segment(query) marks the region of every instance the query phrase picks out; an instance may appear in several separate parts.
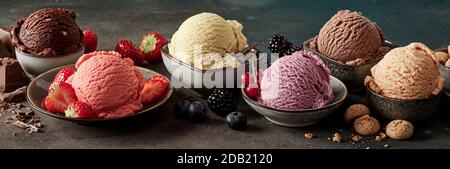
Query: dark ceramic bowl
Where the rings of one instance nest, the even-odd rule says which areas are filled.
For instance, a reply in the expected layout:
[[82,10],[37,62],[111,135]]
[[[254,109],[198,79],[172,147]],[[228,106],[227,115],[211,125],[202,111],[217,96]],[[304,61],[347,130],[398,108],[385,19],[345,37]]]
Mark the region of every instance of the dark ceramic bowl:
[[[450,68],[446,67],[445,65],[439,64],[439,68],[440,70],[441,76],[444,80],[444,90],[443,90],[445,94],[449,97],[450,97]],[[436,50],[437,51],[439,51],[443,52],[448,53],[448,48],[441,48]]]
[[[49,85],[53,80],[57,73],[60,69],[67,66],[56,68],[48,71],[38,76],[28,85],[27,92],[27,101],[35,111],[42,113],[49,116],[68,121],[77,123],[86,124],[95,124],[107,122],[117,121],[126,119],[140,115],[155,109],[163,105],[171,96],[173,92],[173,88],[170,86],[167,90],[165,95],[157,101],[151,104],[144,105],[143,109],[140,111],[128,116],[118,118],[104,119],[85,119],[71,118],[56,114],[50,112],[45,109],[43,105],[43,101],[48,94],[47,90]],[[161,75],[153,71],[145,68],[139,67],[139,69],[144,76],[146,80],[156,75]],[[169,82],[170,83],[169,79],[167,79]]]
[[264,105],[259,102],[252,99],[246,95],[245,88],[242,88],[241,91],[244,99],[249,105],[252,108],[257,112],[262,115],[268,120],[278,125],[289,127],[302,127],[312,125],[316,123],[338,109],[343,103],[348,95],[347,90],[344,84],[338,79],[332,76],[330,80],[332,89],[334,93],[334,100],[329,104],[321,108],[312,109],[290,110],[291,111],[275,109]]
[[409,100],[389,98],[376,93],[367,86],[367,98],[369,106],[372,110],[378,113],[383,117],[390,120],[394,120],[399,119],[406,120],[412,122],[419,122],[427,119],[433,115],[437,109],[438,104],[440,95],[439,95],[424,99],[413,99]]
[[[322,59],[332,72],[332,75],[340,80],[347,86],[349,91],[360,89],[363,89],[364,85],[364,78],[370,73],[370,69],[384,57],[380,57],[369,62],[363,65],[357,66],[350,66],[334,60],[329,57],[324,55],[313,49],[309,48],[309,44],[313,40],[311,39],[303,43],[303,46],[306,51],[310,51],[317,55]],[[392,48],[398,47],[398,45],[386,40],[385,45]]]

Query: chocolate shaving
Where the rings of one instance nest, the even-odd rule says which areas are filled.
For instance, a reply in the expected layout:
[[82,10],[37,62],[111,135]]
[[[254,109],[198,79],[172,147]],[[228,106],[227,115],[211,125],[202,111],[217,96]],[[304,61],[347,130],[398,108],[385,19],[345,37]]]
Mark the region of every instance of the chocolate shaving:
[[0,113],[2,114],[6,114],[7,112],[7,117],[6,117],[4,122],[8,124],[10,124],[18,128],[22,129],[26,131],[30,134],[31,134],[41,131],[39,130],[45,126],[40,123],[40,121],[39,117],[35,117],[33,111],[29,108],[20,103],[11,103],[1,102],[0,100]]

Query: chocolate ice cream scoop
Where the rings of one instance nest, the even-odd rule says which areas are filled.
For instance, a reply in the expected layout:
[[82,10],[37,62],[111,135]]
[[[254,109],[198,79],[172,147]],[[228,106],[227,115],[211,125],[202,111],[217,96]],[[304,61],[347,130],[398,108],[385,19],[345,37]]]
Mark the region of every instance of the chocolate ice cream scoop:
[[58,8],[44,8],[33,13],[26,18],[17,21],[17,27],[14,28],[13,33],[13,43],[17,49],[25,53],[31,54],[35,56],[46,57],[50,57],[66,55],[74,52],[81,48],[83,36],[82,32],[76,23],[76,14],[73,10]]
[[390,48],[383,47],[384,41],[385,40],[383,34],[377,24],[364,17],[361,13],[347,10],[341,10],[328,21],[321,29],[318,36],[311,42],[311,48],[315,49],[319,52],[337,61],[350,65],[360,65],[371,59],[382,56],[390,50]]

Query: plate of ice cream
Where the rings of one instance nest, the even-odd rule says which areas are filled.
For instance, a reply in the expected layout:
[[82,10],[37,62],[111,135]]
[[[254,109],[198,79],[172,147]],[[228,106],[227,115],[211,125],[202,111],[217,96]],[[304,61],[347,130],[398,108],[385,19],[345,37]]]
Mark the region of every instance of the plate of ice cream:
[[347,96],[347,90],[344,84],[337,78],[331,76],[331,72],[322,60],[312,52],[300,51],[276,60],[273,64],[262,73],[262,77],[255,77],[251,79],[262,79],[260,80],[253,80],[254,85],[250,81],[248,85],[253,85],[259,86],[258,95],[245,89],[249,87],[242,87],[242,92],[244,100],[256,111],[264,116],[270,121],[281,126],[294,127],[300,127],[312,125],[316,123],[338,109],[343,103]]
[[47,115],[61,119],[81,123],[120,120],[142,114],[163,105],[170,97],[173,91],[170,81],[165,77],[151,70],[145,68],[134,66],[134,62],[128,58],[122,58],[120,54],[116,52],[98,51],[86,54],[79,58],[75,65],[70,65],[57,68],[48,71],[36,77],[30,84],[27,90],[27,100],[34,109]]

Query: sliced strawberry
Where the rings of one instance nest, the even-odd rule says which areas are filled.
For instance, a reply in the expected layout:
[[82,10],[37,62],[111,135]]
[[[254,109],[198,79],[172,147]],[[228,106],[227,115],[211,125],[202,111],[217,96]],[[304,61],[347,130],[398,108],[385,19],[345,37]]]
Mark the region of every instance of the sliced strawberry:
[[56,85],[52,91],[47,96],[44,101],[44,105],[47,110],[53,113],[62,114],[64,114],[64,112],[69,104],[73,103],[73,102],[77,101],[77,98],[74,90],[71,85],[63,82],[58,85]]
[[95,113],[89,105],[83,102],[77,101],[69,105],[65,111],[65,115],[66,117],[75,118],[89,119],[98,118],[97,114]]
[[58,72],[53,81],[48,88],[48,92],[50,93],[55,87],[61,83],[66,82],[67,79],[75,73],[75,70],[71,67],[64,67]]
[[157,100],[162,97],[165,93],[169,84],[168,80],[164,77],[159,75],[157,75],[146,81],[142,91],[141,92],[142,98],[142,102],[145,104],[151,103]]
[[161,49],[167,42],[164,37],[159,34],[155,32],[152,32],[148,34],[143,36],[140,46],[140,50],[146,60],[152,63],[155,63],[161,60]]

